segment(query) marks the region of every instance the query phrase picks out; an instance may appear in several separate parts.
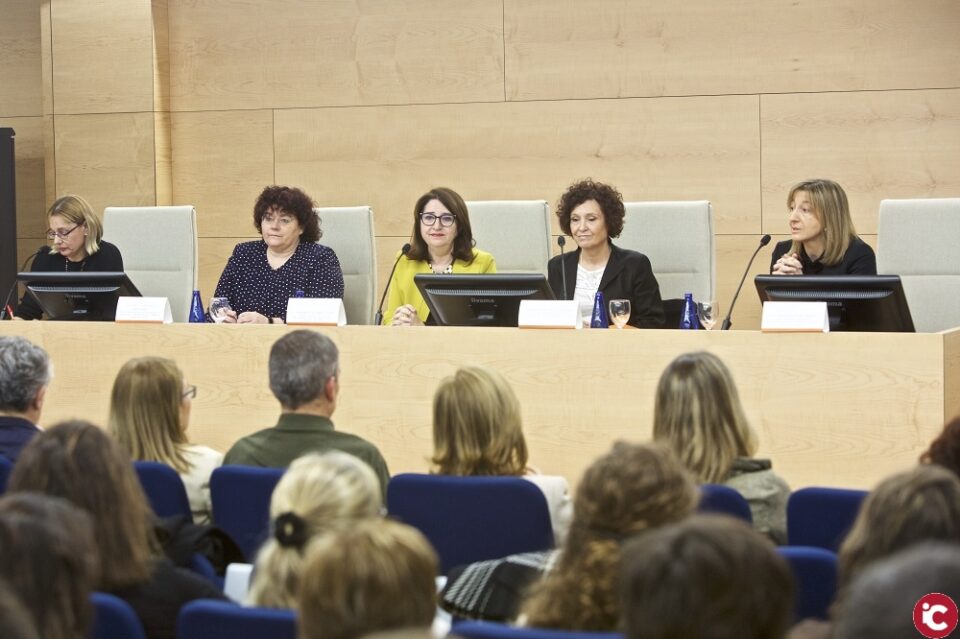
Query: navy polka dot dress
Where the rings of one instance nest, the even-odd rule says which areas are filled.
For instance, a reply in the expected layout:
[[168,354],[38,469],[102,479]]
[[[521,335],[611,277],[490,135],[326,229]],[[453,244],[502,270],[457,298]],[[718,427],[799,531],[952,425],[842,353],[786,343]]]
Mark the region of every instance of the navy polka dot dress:
[[228,298],[233,309],[238,314],[248,311],[255,311],[267,317],[279,317],[285,320],[288,299],[296,296],[297,291],[302,291],[304,297],[317,298],[342,298],[344,290],[343,273],[335,253],[331,248],[311,242],[301,242],[292,256],[278,269],[274,270],[268,263],[266,242],[261,240],[237,244],[217,284],[215,296]]

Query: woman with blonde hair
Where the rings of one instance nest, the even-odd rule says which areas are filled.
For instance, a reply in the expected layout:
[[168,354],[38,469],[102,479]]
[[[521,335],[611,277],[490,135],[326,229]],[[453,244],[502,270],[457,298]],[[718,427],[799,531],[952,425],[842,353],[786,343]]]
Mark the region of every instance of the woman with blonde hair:
[[567,481],[562,477],[541,475],[528,466],[528,450],[522,430],[521,408],[518,398],[505,378],[494,370],[479,366],[465,366],[441,381],[434,395],[433,409],[434,473],[461,476],[519,476],[537,485],[542,491],[547,501],[556,543],[561,544],[568,528],[571,515]]
[[295,460],[281,479],[273,493],[270,506],[273,535],[260,550],[257,556],[249,599],[252,605],[277,608],[295,608],[299,593],[305,553],[326,533],[355,526],[358,522],[379,516],[382,510],[381,488],[376,475],[368,465],[354,456],[338,451],[307,454]]
[[211,473],[223,463],[223,454],[208,447],[190,443],[186,434],[193,400],[197,392],[196,386],[187,384],[181,371],[173,360],[156,357],[141,357],[127,361],[117,374],[112,390],[107,428],[133,460],[161,462],[174,468],[180,475],[186,489],[195,523],[206,523],[210,520],[211,507],[209,486]]
[[708,352],[695,352],[679,356],[670,363],[662,374],[657,387],[654,411],[653,439],[670,447],[700,483],[726,484],[741,493],[750,504],[755,528],[779,543],[786,543],[786,503],[790,493],[789,485],[773,472],[770,460],[753,458],[758,446],[756,437],[745,416],[732,375],[720,358]]
[[[122,256],[116,246],[102,240],[103,230],[102,223],[86,200],[76,195],[66,195],[56,200],[47,212],[48,228],[46,236],[53,244],[48,251],[42,250],[37,252],[31,267],[31,272],[124,272]],[[41,319],[43,311],[31,296],[25,294],[16,311],[16,316],[23,319]]]

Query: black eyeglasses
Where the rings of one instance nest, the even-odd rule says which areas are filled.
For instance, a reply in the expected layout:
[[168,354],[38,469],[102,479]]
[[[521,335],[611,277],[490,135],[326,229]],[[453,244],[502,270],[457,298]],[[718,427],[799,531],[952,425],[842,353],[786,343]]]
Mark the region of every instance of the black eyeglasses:
[[182,393],[182,398],[186,399],[187,398],[194,399],[197,395],[197,385],[188,385],[186,390]]
[[421,213],[419,216],[421,223],[427,226],[433,226],[439,219],[441,227],[451,227],[456,221],[456,216],[450,213],[444,213],[439,216],[433,213]]
[[81,224],[78,224],[68,230],[64,231],[55,231],[51,229],[48,230],[46,236],[48,240],[53,240],[57,238],[64,240],[68,235],[81,226]]

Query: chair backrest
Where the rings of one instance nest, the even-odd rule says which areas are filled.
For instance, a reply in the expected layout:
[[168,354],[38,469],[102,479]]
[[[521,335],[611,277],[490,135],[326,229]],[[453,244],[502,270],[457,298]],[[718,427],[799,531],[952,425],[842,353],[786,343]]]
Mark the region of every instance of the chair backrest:
[[712,207],[709,201],[666,201],[662,202],[625,202],[626,215],[623,230],[619,239],[613,240],[621,247],[641,252],[649,258],[664,300],[682,298],[686,292],[692,293],[695,300],[714,300],[716,273]]
[[450,636],[457,636],[466,639],[623,639],[623,635],[615,632],[595,632],[558,630],[527,627],[517,627],[499,623],[467,621],[454,624]]
[[95,592],[90,595],[94,611],[94,616],[89,635],[89,639],[145,639],[145,634],[141,623],[130,605],[120,598],[106,593]]
[[836,593],[837,585],[837,557],[835,553],[821,548],[807,547],[781,546],[776,549],[789,563],[795,579],[796,588],[795,595],[795,619],[798,621],[809,618],[828,619],[828,611]]
[[144,297],[168,297],[173,318],[177,322],[187,322],[193,291],[197,286],[198,261],[196,212],[193,206],[158,206],[154,207],[107,207],[104,212],[104,239],[116,245],[122,254],[125,272]]
[[184,605],[179,612],[177,627],[177,639],[297,639],[297,619],[294,610],[250,607],[242,607],[232,603],[210,600],[195,600]]
[[920,332],[935,332],[960,326],[960,265],[954,257],[956,252],[956,240],[960,235],[960,197],[959,198],[881,200],[879,214],[877,262],[879,273],[900,276],[916,330]]
[[440,557],[442,575],[457,565],[504,557],[511,554],[550,549],[554,543],[550,517],[545,496],[538,486],[519,477],[461,477],[415,474],[399,474],[390,479],[387,491],[387,504],[389,513],[400,520],[419,529],[432,544]]
[[273,491],[285,471],[281,468],[265,468],[234,465],[220,466],[212,472],[210,484],[213,522],[233,538],[248,560],[252,562],[260,545],[267,539],[269,532],[269,506]]
[[473,237],[478,248],[492,254],[495,259],[498,273],[540,273],[546,275],[548,262],[551,254],[549,208],[545,200],[505,200],[501,201],[474,201],[466,202],[468,208]]
[[2,455],[0,455],[0,494],[5,493],[8,479],[13,467],[13,463],[9,459]]
[[787,530],[788,544],[792,546],[813,546],[837,552],[843,540],[855,521],[862,503],[868,493],[861,490],[813,487],[796,490],[790,495],[787,505]]
[[192,514],[187,494],[182,480],[177,472],[171,467],[163,463],[147,461],[134,461],[134,467],[141,485],[155,514],[160,518],[180,515],[184,515],[192,522]]
[[749,504],[745,498],[736,490],[728,486],[720,484],[702,484],[700,488],[701,497],[698,507],[698,511],[708,513],[725,514],[742,520],[752,525],[753,519]]
[[372,324],[375,305],[377,268],[374,235],[373,210],[368,206],[332,207],[314,209],[321,220],[322,237],[319,242],[335,250],[344,276],[344,295],[343,300],[348,324]]

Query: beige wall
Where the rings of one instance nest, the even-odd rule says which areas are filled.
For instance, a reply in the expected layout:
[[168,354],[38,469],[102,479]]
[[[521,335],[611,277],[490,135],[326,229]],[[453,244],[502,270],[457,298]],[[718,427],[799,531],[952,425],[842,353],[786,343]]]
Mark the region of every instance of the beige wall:
[[[960,22],[956,0],[796,2],[792,0],[754,0],[744,3],[583,0],[373,0],[363,3],[280,0],[24,0],[0,22],[0,85],[23,88],[0,94],[0,126],[18,126],[21,246],[29,250],[43,231],[42,204],[71,189],[89,197],[98,208],[111,204],[193,203],[199,211],[201,290],[208,297],[233,243],[252,236],[251,205],[261,186],[275,181],[303,186],[321,205],[371,204],[375,210],[381,280],[408,231],[412,202],[431,185],[448,184],[469,198],[557,198],[568,183],[586,175],[617,184],[627,199],[711,199],[716,211],[718,297],[724,309],[760,233],[784,234],[784,194],[791,183],[812,176],[831,177],[846,186],[859,232],[875,245],[877,208],[882,197],[960,196]],[[757,327],[760,307],[748,286],[733,321],[737,328]],[[753,270],[761,273],[769,262],[768,248]]]

